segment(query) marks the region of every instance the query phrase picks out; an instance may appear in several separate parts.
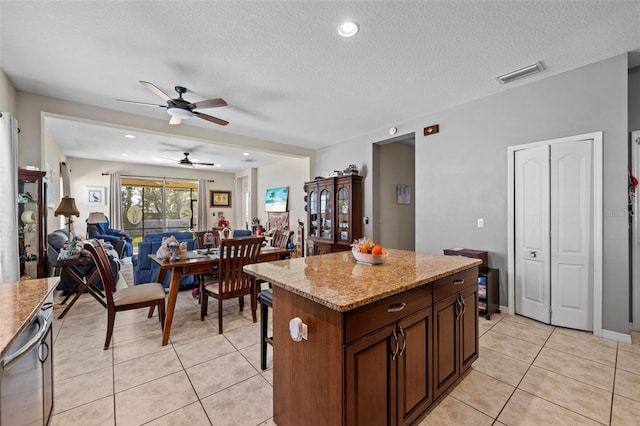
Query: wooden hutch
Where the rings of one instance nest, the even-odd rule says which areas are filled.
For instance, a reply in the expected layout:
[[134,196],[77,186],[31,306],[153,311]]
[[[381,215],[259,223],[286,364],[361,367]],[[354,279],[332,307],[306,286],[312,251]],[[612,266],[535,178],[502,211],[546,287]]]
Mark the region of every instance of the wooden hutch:
[[317,179],[304,185],[307,217],[307,255],[316,255],[349,250],[353,240],[363,236],[363,227],[362,223],[363,211],[363,177],[358,175],[348,175],[335,177]]

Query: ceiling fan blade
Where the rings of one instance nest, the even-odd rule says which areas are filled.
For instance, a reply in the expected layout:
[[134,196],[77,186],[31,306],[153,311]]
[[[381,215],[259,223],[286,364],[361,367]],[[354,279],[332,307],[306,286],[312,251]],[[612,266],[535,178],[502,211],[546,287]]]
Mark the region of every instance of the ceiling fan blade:
[[227,103],[221,98],[215,98],[217,99],[213,99],[203,100],[198,102],[192,103],[187,106],[188,108],[205,109],[210,108],[227,106]]
[[222,126],[226,126],[229,122],[216,117],[211,116],[206,114],[200,113],[196,111],[192,111],[193,114],[198,117],[214,123],[218,124]]
[[166,108],[168,107],[165,105],[160,105],[149,103],[134,101],[118,99],[115,100],[117,101],[129,103],[142,105],[158,107],[167,109]]
[[177,125],[181,123],[181,118],[174,116],[172,116],[169,122],[170,125]]
[[169,101],[173,99],[153,84],[152,83],[140,80],[140,84],[141,83],[149,90],[166,101]]
[[216,164],[212,163],[198,162],[192,162],[193,165],[198,166],[213,166]]

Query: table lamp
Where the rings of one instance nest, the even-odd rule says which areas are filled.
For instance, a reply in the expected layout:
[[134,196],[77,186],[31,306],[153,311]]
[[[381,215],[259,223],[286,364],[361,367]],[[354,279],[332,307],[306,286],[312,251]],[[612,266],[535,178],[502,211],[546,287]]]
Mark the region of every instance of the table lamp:
[[75,199],[68,196],[64,196],[55,211],[54,216],[64,215],[67,219],[68,235],[69,240],[71,240],[72,218],[70,217],[74,215],[79,217],[79,211],[75,203]]

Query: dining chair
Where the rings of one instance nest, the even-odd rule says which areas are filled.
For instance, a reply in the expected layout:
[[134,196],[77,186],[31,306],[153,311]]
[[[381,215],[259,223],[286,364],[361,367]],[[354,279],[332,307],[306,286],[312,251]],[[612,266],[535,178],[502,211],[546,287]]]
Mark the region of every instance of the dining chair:
[[272,242],[272,246],[283,248],[287,248],[290,241],[295,231],[285,230],[277,230],[273,238]]
[[[219,248],[220,244],[220,235],[216,229],[212,231],[198,231],[194,232],[194,236],[196,241],[196,248],[199,249]],[[194,298],[199,298],[199,302],[201,302],[200,293],[200,287],[204,282],[207,276],[214,276],[217,272],[217,265],[213,267],[211,272],[207,274],[203,274],[198,276],[199,283],[198,287],[192,290],[192,294]]]
[[104,291],[107,301],[108,322],[106,338],[104,348],[105,350],[109,348],[110,343],[113,332],[116,312],[158,306],[159,318],[162,330],[164,328],[165,310],[165,293],[163,285],[159,283],[147,283],[119,289],[116,289],[116,283],[111,270],[109,260],[106,253],[96,238],[85,242],[83,247],[89,254],[96,266],[104,287]]
[[201,304],[201,321],[207,315],[208,301],[209,296],[218,299],[218,326],[219,334],[223,333],[223,300],[231,299],[238,297],[240,312],[244,307],[244,296],[250,294],[253,323],[257,322],[257,294],[254,289],[256,279],[243,271],[245,265],[257,263],[263,239],[262,237],[249,237],[251,238],[223,239],[220,246],[220,256],[218,262],[218,269],[217,280],[200,286]]

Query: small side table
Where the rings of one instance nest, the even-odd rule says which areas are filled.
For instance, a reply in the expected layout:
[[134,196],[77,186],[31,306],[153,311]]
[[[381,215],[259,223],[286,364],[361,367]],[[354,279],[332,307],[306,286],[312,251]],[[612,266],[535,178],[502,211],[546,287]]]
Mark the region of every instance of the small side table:
[[89,292],[103,307],[107,308],[107,304],[104,300],[104,295],[100,289],[93,285],[93,282],[98,275],[98,269],[95,267],[89,270],[88,276],[77,267],[84,265],[93,265],[93,261],[91,257],[83,256],[73,259],[58,259],[56,267],[60,269],[60,275],[62,275],[63,269],[67,271],[69,275],[76,283],[70,294],[65,297],[61,304],[65,305],[67,301],[75,291],[75,296],[58,317],[58,319],[62,319],[84,292]]

